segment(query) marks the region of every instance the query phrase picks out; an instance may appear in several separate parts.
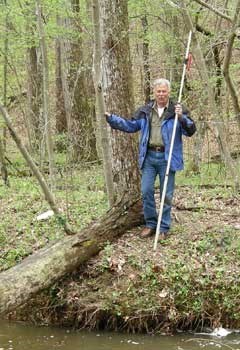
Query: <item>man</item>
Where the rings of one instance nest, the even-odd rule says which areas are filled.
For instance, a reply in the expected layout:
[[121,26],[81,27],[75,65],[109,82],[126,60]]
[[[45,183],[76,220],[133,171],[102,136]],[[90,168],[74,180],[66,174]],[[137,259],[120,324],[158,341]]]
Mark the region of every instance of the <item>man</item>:
[[154,234],[157,225],[158,217],[154,195],[154,186],[157,175],[159,176],[160,184],[160,193],[162,193],[170,146],[174,122],[175,114],[178,118],[175,139],[171,161],[167,187],[160,229],[160,239],[165,239],[170,229],[172,200],[175,186],[175,172],[183,169],[183,156],[182,135],[191,136],[195,133],[196,129],[194,121],[190,118],[189,113],[181,104],[175,103],[170,97],[170,82],[165,79],[158,79],[153,82],[153,89],[154,99],[146,105],[139,108],[132,119],[128,120],[113,114],[105,113],[107,121],[112,128],[131,133],[141,131],[139,151],[139,165],[142,172],[141,186],[144,215],[146,226],[140,234],[141,238],[147,238]]

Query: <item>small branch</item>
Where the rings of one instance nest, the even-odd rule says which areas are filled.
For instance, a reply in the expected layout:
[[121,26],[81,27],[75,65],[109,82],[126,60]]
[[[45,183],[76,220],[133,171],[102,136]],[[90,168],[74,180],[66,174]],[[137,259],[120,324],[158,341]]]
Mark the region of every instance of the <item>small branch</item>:
[[208,30],[205,28],[204,28],[198,24],[196,24],[196,30],[201,33],[205,35],[205,36],[209,36],[213,37],[213,33]]
[[197,212],[203,210],[208,211],[206,210],[211,211],[222,211],[222,209],[220,209],[209,207],[198,206],[192,207],[188,207],[176,205],[175,207],[177,210],[186,211],[190,211]]
[[219,16],[226,20],[230,22],[232,22],[232,21],[231,17],[228,16],[223,13],[215,8],[204,1],[200,0],[194,0],[194,1],[203,6],[207,8]]

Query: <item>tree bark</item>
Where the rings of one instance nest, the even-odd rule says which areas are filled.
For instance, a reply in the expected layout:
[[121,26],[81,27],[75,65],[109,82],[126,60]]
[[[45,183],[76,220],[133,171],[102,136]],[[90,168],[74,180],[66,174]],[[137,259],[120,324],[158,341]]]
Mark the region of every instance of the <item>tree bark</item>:
[[[129,118],[133,111],[134,101],[132,84],[133,84],[128,32],[129,28],[128,19],[128,15],[127,0],[99,0],[100,9],[103,65],[104,69],[103,73],[104,91],[106,110],[123,116]],[[114,195],[116,199],[122,196],[123,191],[129,191],[129,195],[136,193],[140,193],[140,176],[137,163],[138,154],[137,145],[137,138],[133,135],[111,129],[112,168],[114,188]]]
[[6,313],[16,308],[29,300],[35,294],[48,287],[68,273],[72,271],[91,257],[96,254],[103,248],[107,241],[111,242],[128,230],[142,223],[143,219],[141,211],[141,202],[137,198],[129,200],[124,197],[97,222],[89,225],[88,227],[76,235],[62,239],[51,246],[42,249],[27,258],[21,263],[6,271],[0,273],[0,314]]
[[141,17],[141,21],[143,30],[143,57],[143,66],[144,86],[144,93],[145,103],[147,103],[150,101],[151,89],[150,82],[151,78],[150,74],[149,51],[149,43],[148,34],[149,30],[148,25],[148,19],[146,14]]
[[[56,92],[56,129],[58,133],[68,132],[67,131],[67,116],[65,107],[64,94],[63,80],[62,78],[64,66],[62,66],[63,59],[62,58],[62,46],[61,41],[63,40],[60,36],[56,38],[55,47],[55,58],[56,66],[55,70]],[[59,27],[62,26],[61,20],[58,14],[56,20]]]
[[99,1],[93,0],[92,3],[92,10],[94,29],[94,41],[93,64],[93,76],[95,92],[96,100],[97,129],[99,133],[100,142],[103,160],[104,174],[108,197],[109,205],[112,206],[114,202],[114,190],[112,170],[112,166],[110,145],[108,131],[106,127],[106,121],[104,116],[105,110],[105,106],[103,94],[102,68],[102,50],[100,30],[100,24]]
[[204,122],[204,118],[200,117],[204,114],[201,113],[202,111],[201,112],[198,125],[198,131],[194,139],[193,154],[192,159],[190,162],[190,166],[187,168],[191,171],[198,174],[200,173],[200,169],[202,158],[201,153],[202,155],[202,148],[204,143],[204,139],[207,128],[207,124],[205,123]]
[[42,73],[40,69],[41,63],[38,62],[37,53],[37,48],[32,46],[27,49],[27,77],[28,81],[27,88],[27,92],[28,104],[27,108],[29,117],[30,129],[30,138],[29,142],[33,150],[40,150],[41,131],[43,124],[42,117],[43,119],[42,112]]
[[53,149],[52,132],[52,128],[49,109],[50,105],[49,104],[49,72],[48,59],[45,33],[43,25],[42,15],[42,9],[41,0],[36,0],[37,20],[38,24],[38,28],[40,39],[40,44],[42,56],[43,78],[43,109],[44,127],[45,131],[44,134],[46,138],[47,149],[48,155],[49,164],[50,182],[52,189],[55,185],[54,180],[54,156]]
[[[5,185],[9,186],[8,173],[6,164],[5,160],[6,144],[6,127],[4,122],[3,126],[0,126],[0,167],[1,175]],[[7,60],[8,52],[8,14],[6,15],[5,24],[5,29],[4,50],[4,55],[3,76],[3,102],[6,107],[7,101],[7,82],[8,70],[7,68],[8,64]],[[7,1],[5,0],[4,3],[5,7],[7,5]]]
[[[27,107],[28,119],[27,123],[29,126],[29,142],[31,151],[40,151],[40,142],[42,138],[42,132],[44,123],[43,121],[42,104],[43,100],[42,91],[43,86],[42,67],[42,57],[39,48],[36,43],[29,39],[27,48],[26,53],[26,61],[27,83]],[[24,14],[27,20],[26,30],[27,30],[32,38],[34,37],[37,30],[37,20],[35,7],[32,3],[26,2],[25,7]]]
[[96,160],[97,158],[95,135],[92,118],[90,102],[91,98],[91,92],[89,92],[87,79],[89,79],[87,66],[89,62],[86,62],[84,50],[84,42],[82,26],[80,14],[80,7],[84,5],[78,0],[71,0],[71,4],[73,16],[72,23],[72,30],[75,30],[78,36],[75,40],[71,42],[70,47],[71,47],[69,60],[70,66],[69,75],[70,77],[69,84],[71,99],[71,112],[70,135],[72,146],[72,157],[74,161],[85,160]]
[[[70,44],[68,40],[63,38],[62,37],[59,41],[60,48],[61,70],[61,82],[62,90],[64,105],[66,116],[67,130],[68,134],[70,134],[71,124],[71,103],[70,88],[68,78],[70,68],[69,67],[70,63],[68,58],[70,49]],[[58,24],[65,28],[69,27],[69,19],[60,17],[58,17]]]
[[[9,186],[8,173],[6,164],[5,159],[4,143],[2,142],[2,138],[0,134],[0,170],[3,181],[6,186]],[[2,133],[2,131],[0,128],[0,132]]]

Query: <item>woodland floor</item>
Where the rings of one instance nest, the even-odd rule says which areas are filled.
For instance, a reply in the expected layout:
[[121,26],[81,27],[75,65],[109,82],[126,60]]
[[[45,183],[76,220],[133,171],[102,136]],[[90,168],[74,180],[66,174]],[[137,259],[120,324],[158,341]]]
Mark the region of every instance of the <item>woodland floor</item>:
[[[40,325],[56,325],[80,328],[118,330],[133,332],[173,332],[177,329],[186,330],[220,326],[240,329],[240,195],[232,190],[230,177],[222,164],[213,162],[213,155],[217,155],[218,149],[207,136],[203,151],[203,162],[199,174],[193,174],[187,170],[177,174],[177,184],[174,199],[172,231],[168,239],[158,244],[157,252],[153,254],[153,243],[154,237],[143,240],[139,236],[142,227],[137,227],[133,230],[124,234],[119,240],[112,244],[107,243],[103,251],[78,270],[41,293],[17,311],[7,315],[11,319],[25,321]],[[0,179],[0,271],[10,268],[29,255],[48,244],[64,237],[65,233],[54,216],[45,221],[36,221],[37,216],[49,209],[38,185],[15,146],[8,143],[8,164],[10,187],[5,187]],[[64,212],[71,225],[79,231],[106,212],[108,205],[101,164],[97,162],[86,164],[70,164],[66,151],[56,151],[56,159],[57,173],[55,194],[59,208]],[[186,168],[191,161],[193,145],[191,140],[186,146],[185,162]],[[236,148],[236,158],[239,153],[239,136],[235,134]],[[229,134],[232,139],[236,126]],[[236,164],[240,170],[240,161],[238,157]]]
[[25,320],[38,324],[51,324],[78,328],[121,330],[132,332],[165,333],[173,332],[177,329],[185,330],[219,326],[240,328],[240,195],[234,195],[228,186],[215,185],[183,186],[176,187],[173,214],[173,227],[168,239],[159,243],[157,252],[153,252],[153,238],[141,239],[139,236],[142,226],[125,233],[115,244],[107,244],[104,250],[77,271],[35,298],[16,314],[10,314],[11,318]]

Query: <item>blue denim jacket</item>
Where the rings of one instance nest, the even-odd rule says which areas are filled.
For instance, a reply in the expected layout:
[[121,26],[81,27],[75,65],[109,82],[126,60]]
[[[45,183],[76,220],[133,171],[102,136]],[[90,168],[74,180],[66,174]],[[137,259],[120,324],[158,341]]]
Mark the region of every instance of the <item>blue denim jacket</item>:
[[[150,101],[147,105],[140,107],[135,113],[131,120],[126,119],[117,115],[113,114],[107,118],[107,121],[113,129],[115,129],[130,133],[141,131],[139,147],[139,165],[141,170],[146,156],[149,140],[151,123],[150,121],[151,113],[154,101]],[[183,150],[182,135],[191,136],[195,133],[196,129],[194,121],[190,118],[189,113],[184,106],[182,118],[178,120],[177,125],[170,168],[173,171],[183,170]],[[163,120],[161,126],[162,137],[165,148],[165,159],[168,160],[172,133],[173,129],[175,113],[175,103],[170,98],[168,106],[165,110],[163,116]]]

